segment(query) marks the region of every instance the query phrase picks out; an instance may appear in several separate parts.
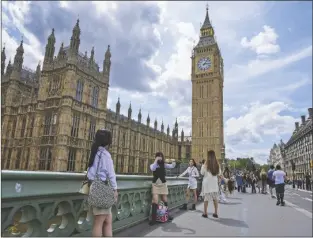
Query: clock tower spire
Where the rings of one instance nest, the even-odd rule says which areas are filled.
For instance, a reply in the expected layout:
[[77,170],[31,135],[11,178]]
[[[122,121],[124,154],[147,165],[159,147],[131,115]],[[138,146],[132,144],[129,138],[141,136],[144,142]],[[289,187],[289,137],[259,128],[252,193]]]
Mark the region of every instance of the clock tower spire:
[[208,150],[214,150],[216,154],[217,159],[221,162],[222,149],[224,144],[223,121],[223,61],[215,36],[214,29],[209,17],[209,10],[207,5],[205,19],[200,29],[200,37],[198,43],[193,49],[193,53],[191,58],[192,62],[192,135],[192,157],[199,161],[206,159]]

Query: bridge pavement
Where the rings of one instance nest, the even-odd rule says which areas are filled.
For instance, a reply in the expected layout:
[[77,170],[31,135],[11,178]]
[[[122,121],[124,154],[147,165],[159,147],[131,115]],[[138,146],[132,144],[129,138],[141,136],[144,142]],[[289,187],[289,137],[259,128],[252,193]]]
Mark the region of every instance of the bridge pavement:
[[[268,195],[247,193],[245,194],[235,192],[234,194],[230,196],[228,204],[219,204],[219,219],[212,218],[213,204],[209,204],[209,218],[201,218],[203,203],[199,204],[196,211],[192,211],[182,212],[177,210],[173,212],[174,220],[170,223],[161,224],[150,227],[146,221],[136,226],[114,234],[114,236],[124,237],[133,236],[151,237],[162,236],[173,236],[177,237],[188,236],[260,236],[312,236],[312,214],[304,213],[292,206],[287,205],[284,207],[276,206],[276,200],[272,198]],[[90,233],[85,235],[90,236]]]

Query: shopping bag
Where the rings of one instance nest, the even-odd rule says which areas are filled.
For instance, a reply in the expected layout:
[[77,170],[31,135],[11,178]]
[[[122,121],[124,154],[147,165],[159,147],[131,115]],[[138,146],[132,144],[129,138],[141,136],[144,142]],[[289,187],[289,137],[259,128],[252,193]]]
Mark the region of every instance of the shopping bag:
[[159,222],[164,223],[168,221],[168,207],[163,204],[159,204],[157,211],[156,217],[156,221]]

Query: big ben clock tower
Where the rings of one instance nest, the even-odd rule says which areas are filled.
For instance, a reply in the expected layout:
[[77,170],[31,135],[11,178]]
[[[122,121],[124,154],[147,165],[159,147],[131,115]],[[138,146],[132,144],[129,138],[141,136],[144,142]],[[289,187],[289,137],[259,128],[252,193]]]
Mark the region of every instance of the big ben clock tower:
[[207,6],[205,20],[200,30],[200,38],[198,43],[193,50],[192,61],[192,134],[192,156],[195,160],[200,161],[207,158],[207,150],[214,150],[220,163],[223,158],[224,154],[223,112],[223,83],[224,79],[223,72],[223,60],[215,37],[213,28],[210,21]]

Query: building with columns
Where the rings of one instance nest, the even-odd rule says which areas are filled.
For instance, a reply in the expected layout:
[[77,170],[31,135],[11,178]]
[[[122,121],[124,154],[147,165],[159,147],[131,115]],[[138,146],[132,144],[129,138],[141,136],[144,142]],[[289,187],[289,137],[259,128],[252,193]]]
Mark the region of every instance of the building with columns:
[[273,147],[270,151],[270,155],[269,157],[268,164],[276,166],[278,163],[284,170],[284,149],[285,145],[283,141],[281,140],[279,144],[274,143]]
[[312,108],[308,108],[308,118],[304,115],[301,116],[301,122],[295,122],[295,127],[293,132],[290,138],[286,144],[284,149],[285,157],[285,170],[288,174],[292,174],[292,163],[296,164],[295,165],[295,174],[296,178],[303,177],[307,173],[313,175],[312,171],[313,149],[312,143],[313,131],[312,124],[313,116],[313,112]]
[[207,150],[214,150],[216,154],[217,158],[221,163],[224,158],[225,150],[223,124],[223,97],[224,67],[222,55],[215,36],[214,29],[210,21],[207,6],[205,19],[200,31],[200,38],[193,50],[191,59],[192,63],[191,68],[192,94],[192,157],[198,162],[207,157]]
[[1,169],[68,171],[77,172],[86,170],[91,146],[96,130],[102,128],[109,128],[113,133],[113,143],[110,149],[117,173],[134,173],[143,174],[148,173],[148,166],[154,158],[155,151],[162,151],[167,159],[178,159],[178,145],[186,145],[178,140],[178,126],[177,119],[171,132],[168,124],[166,130],[163,121],[159,129],[156,119],[152,128],[149,116],[143,124],[141,111],[139,111],[137,120],[132,120],[132,109],[130,104],[127,117],[120,114],[121,105],[119,99],[116,105],[115,112],[107,108],[107,101],[110,77],[111,59],[110,45],[104,53],[101,71],[99,66],[95,61],[95,49],[91,48],[90,55],[79,52],[81,32],[78,19],[72,33],[69,46],[61,45],[57,55],[55,55],[55,47],[56,37],[53,29],[47,40],[42,68],[39,63],[37,69],[33,71],[23,66],[23,56],[24,52],[22,40],[16,51],[13,64],[10,60],[6,68],[6,62],[5,47],[2,51],[1,64],[1,132],[2,136],[1,151]]

